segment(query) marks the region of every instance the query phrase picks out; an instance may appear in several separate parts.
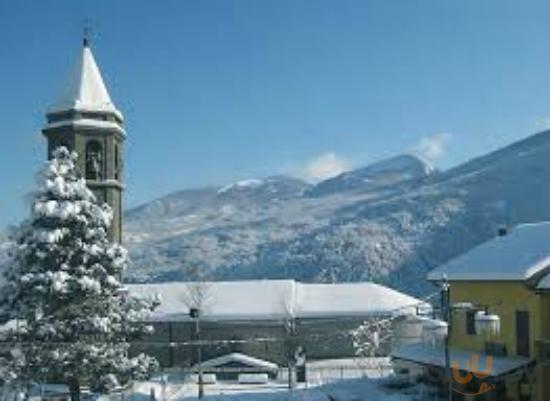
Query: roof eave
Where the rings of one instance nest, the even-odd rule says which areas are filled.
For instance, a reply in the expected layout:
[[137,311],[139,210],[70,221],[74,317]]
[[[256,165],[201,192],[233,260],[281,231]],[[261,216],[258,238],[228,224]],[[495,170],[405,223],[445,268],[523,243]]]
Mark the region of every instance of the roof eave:
[[70,112],[88,112],[93,113],[112,114],[117,117],[122,124],[124,121],[124,116],[114,105],[110,104],[103,107],[95,105],[82,105],[75,103],[68,103],[66,104],[60,104],[52,106],[46,110],[46,116]]

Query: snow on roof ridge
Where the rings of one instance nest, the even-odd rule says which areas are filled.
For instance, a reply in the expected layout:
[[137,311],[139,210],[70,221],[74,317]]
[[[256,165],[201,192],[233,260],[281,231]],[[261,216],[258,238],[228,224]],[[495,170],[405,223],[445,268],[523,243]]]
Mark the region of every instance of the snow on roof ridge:
[[90,47],[84,46],[72,70],[71,70],[67,81],[61,92],[60,96],[56,103],[50,107],[49,112],[55,112],[76,109],[76,110],[106,112],[114,113],[120,116],[122,115],[117,109],[112,101]]
[[524,278],[528,279],[532,278],[539,273],[547,271],[550,267],[550,253],[548,256],[542,259],[541,260],[530,267],[526,269],[525,275],[526,277]]
[[315,282],[309,283],[303,283],[300,282],[298,283],[310,286],[331,286],[335,285],[342,286],[351,286],[349,287],[356,286],[366,286],[364,285],[376,286],[388,289],[392,289],[391,288],[374,282],[368,281],[358,281],[354,282],[348,282],[326,283],[319,283]]
[[[296,283],[297,281],[293,279],[253,279],[249,280],[237,280],[219,281],[215,280],[211,281],[204,281],[205,284],[221,284],[226,285],[239,284],[246,283],[244,284],[263,283]],[[133,286],[163,286],[181,285],[185,285],[193,281],[170,281],[168,282],[142,283],[130,284]]]
[[254,366],[258,366],[273,370],[279,369],[275,363],[258,358],[247,355],[242,353],[237,352],[233,352],[222,356],[207,360],[202,363],[203,367],[213,367],[232,361],[237,361]]

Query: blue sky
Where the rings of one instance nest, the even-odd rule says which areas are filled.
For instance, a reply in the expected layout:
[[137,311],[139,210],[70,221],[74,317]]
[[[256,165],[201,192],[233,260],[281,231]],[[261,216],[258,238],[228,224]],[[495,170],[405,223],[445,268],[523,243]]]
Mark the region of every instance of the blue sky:
[[126,160],[127,205],[132,206],[185,187],[227,183],[240,179],[286,172],[313,178],[408,151],[422,151],[444,169],[550,126],[550,3],[546,1],[460,0],[329,0],[226,0],[137,2],[133,1],[0,1],[0,184],[0,226],[16,223],[26,214],[25,195],[33,189],[35,172],[44,162],[46,147],[40,132],[46,107],[53,102],[80,48],[83,20],[89,18],[93,27],[92,46],[113,100],[126,116],[128,137]]

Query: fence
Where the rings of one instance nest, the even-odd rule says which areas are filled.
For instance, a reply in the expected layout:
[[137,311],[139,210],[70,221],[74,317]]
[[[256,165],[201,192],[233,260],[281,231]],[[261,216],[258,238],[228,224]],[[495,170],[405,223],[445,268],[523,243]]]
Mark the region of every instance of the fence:
[[[156,375],[151,381],[134,383],[131,387],[118,389],[107,395],[92,394],[83,388],[82,401],[167,401],[191,396],[197,392],[197,384],[196,369],[188,369],[178,368],[166,370]],[[299,386],[315,386],[332,383],[343,380],[356,379],[364,377],[373,378],[385,377],[392,373],[392,365],[389,358],[351,358],[333,360],[309,361],[306,365],[306,383]],[[205,385],[206,392],[240,391],[238,389],[249,389],[260,386],[266,386],[283,389],[289,387],[289,369],[285,367],[280,367],[270,372],[268,382],[252,384],[240,384],[238,378],[239,374],[257,373],[258,369],[243,367],[220,367],[218,368],[206,368],[205,372],[216,376],[214,381],[210,380]],[[0,401],[38,401],[43,399],[50,401],[64,401],[70,399],[67,391],[59,386],[38,386],[34,387],[27,397],[19,396],[17,389],[0,389]],[[295,369],[293,369],[290,382],[296,387]],[[228,374],[232,374],[233,378],[228,378]]]

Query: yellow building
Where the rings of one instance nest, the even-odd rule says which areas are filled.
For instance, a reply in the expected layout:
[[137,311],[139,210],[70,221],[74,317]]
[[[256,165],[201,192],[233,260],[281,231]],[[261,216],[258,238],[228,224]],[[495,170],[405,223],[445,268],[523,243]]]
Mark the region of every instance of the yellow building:
[[541,335],[537,342],[537,358],[539,363],[538,368],[538,383],[539,381],[538,391],[541,395],[538,401],[543,401],[550,400],[550,273],[538,282],[537,290],[540,295],[541,305],[540,309],[541,315]]
[[[452,373],[450,389],[454,400],[535,401],[550,401],[550,366],[545,365],[550,353],[550,276],[545,277],[550,271],[550,223],[520,225],[471,250],[429,273],[428,280],[440,286],[445,282],[444,305],[449,305],[450,327],[448,341]],[[427,370],[438,373],[444,388],[449,389],[446,373],[445,347],[443,342],[435,345],[423,343],[402,348],[394,353],[395,358],[422,364]]]

